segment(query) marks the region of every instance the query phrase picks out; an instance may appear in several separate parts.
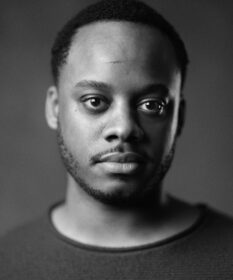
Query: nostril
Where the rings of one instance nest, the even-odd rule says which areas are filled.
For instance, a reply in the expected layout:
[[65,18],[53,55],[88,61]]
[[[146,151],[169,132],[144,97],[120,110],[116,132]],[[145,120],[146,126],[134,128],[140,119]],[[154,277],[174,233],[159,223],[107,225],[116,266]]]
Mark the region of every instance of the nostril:
[[118,139],[119,137],[116,136],[118,135],[108,135],[106,138],[107,141],[110,142],[111,142]]
[[140,141],[141,141],[142,137],[142,133],[137,133],[136,131],[132,131],[132,133],[126,134],[110,134],[105,137],[106,141],[110,142],[117,141],[121,142],[136,143]]

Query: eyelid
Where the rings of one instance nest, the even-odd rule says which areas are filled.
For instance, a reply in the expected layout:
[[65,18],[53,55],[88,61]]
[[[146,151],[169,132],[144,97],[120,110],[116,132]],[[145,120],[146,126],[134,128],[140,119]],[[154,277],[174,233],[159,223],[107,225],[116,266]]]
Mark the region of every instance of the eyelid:
[[146,102],[151,101],[155,101],[155,102],[157,101],[158,103],[162,103],[163,106],[164,104],[164,106],[168,104],[168,99],[157,97],[149,97],[141,99],[138,103],[140,105]]
[[80,98],[80,102],[81,101],[83,102],[93,98],[97,98],[102,99],[100,100],[107,102],[105,103],[110,103],[110,100],[109,102],[108,98],[101,94],[95,93],[89,93],[91,94],[86,94],[81,96]]

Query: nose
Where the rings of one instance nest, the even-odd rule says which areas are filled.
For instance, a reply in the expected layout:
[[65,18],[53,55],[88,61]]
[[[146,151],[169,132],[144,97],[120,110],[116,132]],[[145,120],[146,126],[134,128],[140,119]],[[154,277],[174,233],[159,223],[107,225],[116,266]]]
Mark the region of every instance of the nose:
[[144,133],[138,122],[137,118],[130,108],[129,108],[125,106],[120,107],[122,108],[118,108],[112,112],[111,116],[107,119],[107,124],[104,131],[104,137],[106,141],[111,142],[115,141],[120,143],[127,142],[131,143],[132,142],[139,142],[144,137]]

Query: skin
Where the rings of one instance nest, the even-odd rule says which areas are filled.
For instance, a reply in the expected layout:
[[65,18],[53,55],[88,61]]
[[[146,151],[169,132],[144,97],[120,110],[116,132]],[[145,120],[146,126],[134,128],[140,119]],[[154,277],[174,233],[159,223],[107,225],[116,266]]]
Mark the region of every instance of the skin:
[[[169,167],[178,134],[181,130],[184,114],[184,102],[181,96],[181,76],[172,45],[166,37],[154,28],[127,22],[99,22],[80,28],[73,40],[66,62],[61,70],[58,85],[49,88],[46,103],[46,116],[49,127],[57,131],[60,152],[68,172],[66,202],[55,210],[52,217],[55,226],[62,234],[81,242],[99,246],[118,247],[123,245],[134,246],[156,241],[176,234],[190,226],[198,216],[197,211],[187,205],[169,200],[164,201],[161,186],[163,176],[162,167]],[[125,165],[110,167],[105,164],[93,161],[111,153],[123,154],[127,152],[133,152],[143,157],[143,163],[138,164],[135,170]]]

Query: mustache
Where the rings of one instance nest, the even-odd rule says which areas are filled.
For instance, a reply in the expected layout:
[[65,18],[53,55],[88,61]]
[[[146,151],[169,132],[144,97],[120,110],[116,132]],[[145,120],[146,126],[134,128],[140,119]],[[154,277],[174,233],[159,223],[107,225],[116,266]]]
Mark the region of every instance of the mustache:
[[121,153],[132,152],[137,154],[144,158],[146,160],[152,161],[152,160],[149,156],[144,153],[139,152],[132,150],[127,150],[122,147],[122,145],[118,145],[118,146],[111,148],[107,150],[103,151],[91,156],[90,159],[90,163],[93,164],[97,163],[97,162],[101,161],[101,158],[106,155],[112,153]]

